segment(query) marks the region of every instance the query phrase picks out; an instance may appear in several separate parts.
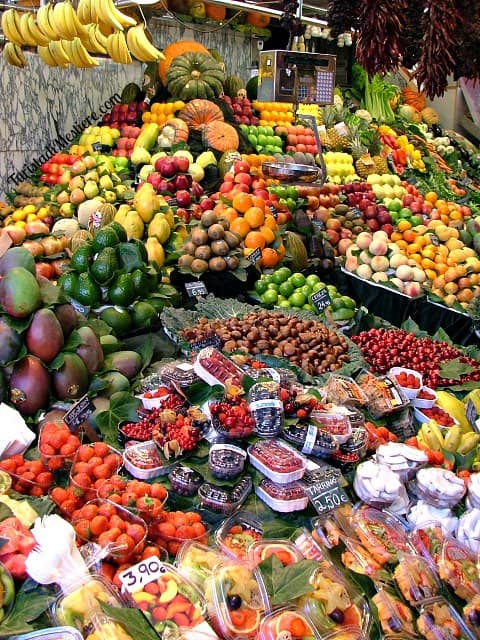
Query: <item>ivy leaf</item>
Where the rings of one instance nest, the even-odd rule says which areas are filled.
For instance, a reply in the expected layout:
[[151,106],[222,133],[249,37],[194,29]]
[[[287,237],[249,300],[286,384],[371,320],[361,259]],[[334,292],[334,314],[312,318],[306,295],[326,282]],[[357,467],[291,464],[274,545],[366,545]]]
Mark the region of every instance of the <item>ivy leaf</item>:
[[444,330],[441,326],[433,335],[432,338],[437,341],[444,342],[445,342],[450,345],[454,344],[453,343],[449,336]]
[[55,371],[60,369],[63,366],[64,362],[64,352],[61,352],[57,354],[57,355],[48,365],[48,369],[51,371]]
[[43,281],[40,285],[41,294],[44,306],[50,306],[62,302],[66,302],[62,292],[61,287],[56,286],[49,282]]
[[48,609],[55,599],[55,595],[52,589],[39,585],[33,581],[27,580],[17,593],[12,611],[2,622],[0,626],[0,638],[11,638],[12,636],[31,632],[35,628],[30,624]]
[[152,359],[154,352],[154,348],[152,335],[150,333],[146,338],[146,339],[142,341],[141,345],[138,347],[137,351],[141,357],[142,361],[142,372],[147,367],[148,367]]
[[108,410],[99,413],[96,421],[99,429],[107,443],[113,446],[118,446],[117,436],[119,423],[126,421],[137,422],[139,418],[137,411],[141,405],[141,401],[127,392],[116,392],[110,398],[110,405]]
[[89,319],[85,321],[80,323],[80,326],[87,326],[91,328],[97,336],[99,338],[105,335],[111,335],[112,331],[111,327],[107,323],[100,319]]
[[461,361],[459,357],[451,360],[440,363],[439,370],[439,374],[442,378],[456,380],[461,380],[461,377],[474,371],[475,371],[475,368],[468,364]]
[[272,605],[281,604],[295,599],[312,591],[310,582],[310,578],[314,570],[318,568],[318,562],[311,560],[304,560],[284,566],[273,553],[269,558],[261,562],[258,566],[265,581],[266,588],[269,595]]
[[219,394],[223,395],[224,389],[222,385],[215,385],[211,386],[203,382],[196,382],[189,386],[185,391],[188,401],[193,405],[201,405],[212,397]]
[[76,350],[82,343],[81,338],[77,331],[72,331],[72,332],[69,336],[66,343],[65,342],[64,349],[65,351],[69,351],[71,352]]
[[158,640],[158,635],[154,628],[149,623],[144,615],[139,609],[131,607],[114,607],[102,601],[100,605],[104,613],[116,622],[120,624],[130,636],[136,640]]

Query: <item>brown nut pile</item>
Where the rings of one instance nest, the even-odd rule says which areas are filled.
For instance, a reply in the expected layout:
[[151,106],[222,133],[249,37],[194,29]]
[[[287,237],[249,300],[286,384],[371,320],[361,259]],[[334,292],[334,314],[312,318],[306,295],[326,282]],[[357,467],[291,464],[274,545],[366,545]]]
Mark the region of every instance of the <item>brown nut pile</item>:
[[294,316],[264,310],[259,312],[252,312],[240,318],[236,317],[228,319],[211,319],[201,318],[195,326],[183,329],[180,333],[181,337],[190,343],[196,342],[217,335],[221,342],[221,348],[226,352],[242,351],[254,355],[261,354],[287,358],[291,362],[311,375],[318,375],[336,370],[349,361],[347,340],[341,335],[330,329],[322,323],[317,321],[300,319]]

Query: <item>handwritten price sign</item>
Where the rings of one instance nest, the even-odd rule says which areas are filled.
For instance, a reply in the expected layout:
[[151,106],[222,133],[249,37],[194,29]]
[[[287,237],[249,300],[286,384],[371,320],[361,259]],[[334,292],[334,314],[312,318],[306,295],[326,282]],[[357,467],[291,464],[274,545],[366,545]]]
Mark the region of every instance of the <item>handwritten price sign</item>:
[[119,576],[122,586],[122,590],[129,592],[134,592],[140,589],[143,585],[153,581],[167,572],[167,570],[163,563],[156,557],[151,557],[136,564],[123,571]]

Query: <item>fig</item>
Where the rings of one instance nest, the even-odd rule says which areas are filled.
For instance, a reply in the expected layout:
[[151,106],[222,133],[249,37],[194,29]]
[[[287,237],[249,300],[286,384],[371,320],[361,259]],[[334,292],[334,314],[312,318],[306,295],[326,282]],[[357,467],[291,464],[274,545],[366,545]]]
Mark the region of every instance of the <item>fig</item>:
[[228,254],[230,250],[230,248],[228,244],[225,240],[216,240],[211,243],[211,249],[213,253],[217,256],[224,256]]
[[36,311],[33,316],[32,321],[25,335],[25,343],[27,348],[30,353],[36,356],[46,363],[50,362],[55,358],[62,348],[64,344],[64,336],[61,325],[54,312],[47,308],[43,308]]
[[202,260],[208,261],[212,255],[212,251],[209,245],[202,245],[198,247],[197,248],[195,252],[195,258],[198,258]]
[[208,237],[212,240],[219,240],[224,238],[225,234],[225,230],[221,223],[216,223],[209,227],[208,232]]
[[208,240],[208,234],[206,230],[199,227],[195,227],[191,233],[191,240],[194,245],[198,246],[207,244]]
[[204,273],[208,268],[208,263],[204,260],[200,260],[202,259],[195,258],[192,262],[190,266],[192,272],[197,273]]
[[50,375],[40,359],[32,355],[28,355],[15,364],[10,379],[9,393],[10,401],[21,414],[26,415],[34,415],[38,410],[47,406],[50,392]]
[[208,263],[208,267],[211,271],[218,272],[223,271],[226,269],[227,265],[224,258],[217,256],[218,257],[211,258]]
[[68,352],[64,354],[64,362],[62,366],[52,374],[52,379],[55,396],[61,400],[71,400],[79,398],[87,392],[89,384],[89,376],[88,371],[82,359],[75,353]]

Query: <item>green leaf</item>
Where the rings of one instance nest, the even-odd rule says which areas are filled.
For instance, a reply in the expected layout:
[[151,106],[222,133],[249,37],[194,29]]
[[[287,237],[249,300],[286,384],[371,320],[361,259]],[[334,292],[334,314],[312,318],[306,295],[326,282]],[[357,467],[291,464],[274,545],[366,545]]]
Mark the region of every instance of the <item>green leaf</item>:
[[217,385],[211,386],[206,383],[199,381],[189,386],[185,391],[188,401],[193,405],[201,405],[215,395],[224,393],[224,389],[222,385]]
[[66,301],[63,295],[61,288],[52,284],[51,282],[43,281],[40,285],[41,294],[44,306],[49,306],[60,303]]
[[1,502],[0,503],[0,521],[2,521],[8,518],[13,516],[13,512],[11,510],[5,503]]
[[318,562],[311,560],[304,560],[284,566],[273,553],[269,558],[263,561],[258,565],[265,581],[272,605],[278,605],[295,599],[312,591],[310,582],[310,578],[314,570],[318,568]]
[[77,331],[72,331],[67,340],[67,341],[64,346],[64,351],[75,351],[82,343],[81,338]]
[[88,319],[85,321],[80,323],[80,326],[87,326],[91,328],[97,336],[99,338],[104,335],[110,335],[112,332],[112,328],[106,323],[102,320],[98,319]]
[[432,338],[437,341],[444,342],[445,342],[450,345],[454,344],[448,335],[441,326],[433,335]]
[[112,446],[118,446],[117,436],[119,423],[126,421],[138,422],[139,418],[137,411],[141,405],[141,401],[127,392],[116,392],[110,398],[110,404],[109,409],[98,414],[96,422],[99,429],[103,436],[105,441]]
[[34,628],[30,623],[37,619],[41,614],[45,612],[55,599],[55,594],[52,588],[41,586],[31,580],[27,580],[17,593],[12,611],[0,624],[0,638],[9,638],[15,635],[32,632]]
[[21,333],[26,330],[29,326],[32,320],[33,315],[32,314],[24,318],[16,318],[12,317],[7,314],[2,315],[2,317],[5,322],[13,329],[19,333]]
[[63,366],[64,362],[64,352],[61,352],[57,354],[57,355],[48,365],[48,369],[51,371],[55,371],[60,369]]
[[114,607],[102,601],[100,605],[104,613],[116,622],[120,624],[130,636],[136,640],[158,640],[158,635],[154,628],[149,623],[142,612],[138,608],[118,607]]
[[137,351],[142,359],[142,371],[147,367],[148,367],[151,361],[154,354],[154,349],[153,338],[150,333],[142,342],[140,346],[138,347]]
[[439,370],[439,374],[442,378],[456,380],[461,380],[461,377],[474,371],[475,371],[475,367],[461,361],[459,357],[451,360],[440,363]]
[[409,332],[414,333],[417,337],[424,336],[428,336],[427,332],[422,331],[417,323],[409,317],[402,323],[401,328]]

